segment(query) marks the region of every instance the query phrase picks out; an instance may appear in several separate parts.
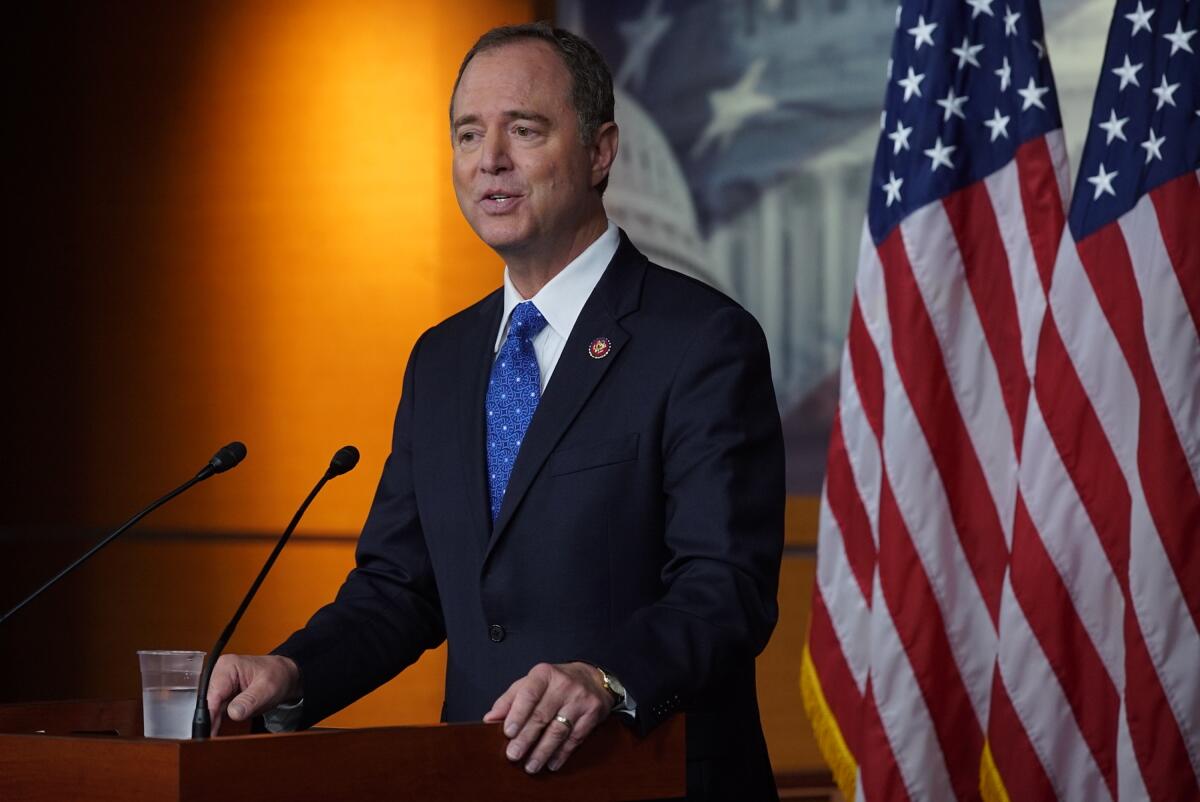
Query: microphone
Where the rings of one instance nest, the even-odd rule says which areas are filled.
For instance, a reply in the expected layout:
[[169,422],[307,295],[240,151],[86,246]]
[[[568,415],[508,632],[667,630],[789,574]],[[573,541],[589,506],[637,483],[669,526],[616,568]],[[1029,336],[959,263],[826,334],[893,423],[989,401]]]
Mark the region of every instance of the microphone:
[[329,480],[353,470],[359,460],[359,452],[353,445],[347,445],[338,450],[333,457],[327,470],[299,507],[260,571],[232,618],[222,632],[206,659],[199,682],[192,728],[192,739],[207,739],[211,733],[211,719],[207,703],[207,694],[214,666],[256,593],[312,501]]
[[155,501],[132,517],[14,607],[0,617],[0,625],[6,620],[85,562],[113,540],[146,516],[196,484],[218,473],[222,473],[234,467],[243,460],[247,452],[245,444],[235,441],[221,448],[195,476]]
[[197,475],[197,480],[203,480],[215,474],[225,472],[239,464],[246,456],[247,450],[244,444],[239,441],[234,441],[218,450],[209,462]]
[[359,450],[351,445],[343,447],[337,451],[331,460],[329,468],[326,473],[324,481],[349,472],[356,466],[360,458]]

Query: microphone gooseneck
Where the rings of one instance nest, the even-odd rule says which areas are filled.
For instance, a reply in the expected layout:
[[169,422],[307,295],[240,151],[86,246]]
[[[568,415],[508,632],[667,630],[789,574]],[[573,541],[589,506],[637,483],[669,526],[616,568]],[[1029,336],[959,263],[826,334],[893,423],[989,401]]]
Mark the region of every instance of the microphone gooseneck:
[[246,456],[246,447],[239,440],[222,447],[205,466],[195,476],[153,502],[100,541],[1,617],[0,624],[84,563],[112,541],[146,516],[193,486],[217,473],[222,473],[237,465]]
[[204,739],[210,737],[212,724],[207,702],[207,694],[214,666],[256,593],[309,506],[320,491],[329,480],[352,470],[359,460],[359,451],[353,446],[345,446],[336,452],[326,472],[309,493],[297,510],[287,527],[273,549],[233,616],[220,635],[206,659],[199,682],[197,698],[192,727],[192,739]]

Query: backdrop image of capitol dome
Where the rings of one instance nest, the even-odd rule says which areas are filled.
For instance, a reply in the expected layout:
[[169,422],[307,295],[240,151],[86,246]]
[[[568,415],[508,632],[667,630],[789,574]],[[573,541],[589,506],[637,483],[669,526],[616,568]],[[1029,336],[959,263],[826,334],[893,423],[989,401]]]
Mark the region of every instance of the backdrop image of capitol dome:
[[[758,318],[769,340],[775,385],[787,441],[789,494],[816,496],[821,491],[829,433],[836,407],[839,367],[848,324],[897,5],[894,0],[703,0],[699,2],[559,0],[557,23],[586,36],[602,51],[613,70],[621,145],[605,199],[609,215],[651,259],[714,285],[740,302]],[[1047,0],[1042,4],[1072,164],[1082,147],[1096,78],[1095,57],[1102,48],[1112,7],[1096,0]]]

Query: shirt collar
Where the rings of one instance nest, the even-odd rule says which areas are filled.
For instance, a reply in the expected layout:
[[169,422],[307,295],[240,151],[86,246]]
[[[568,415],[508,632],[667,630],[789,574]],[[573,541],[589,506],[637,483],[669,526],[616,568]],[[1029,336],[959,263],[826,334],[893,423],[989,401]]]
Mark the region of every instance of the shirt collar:
[[606,231],[528,300],[523,298],[512,283],[507,266],[504,271],[504,309],[493,352],[498,352],[507,333],[509,318],[515,306],[526,300],[532,301],[557,335],[566,341],[584,305],[618,249],[620,241],[619,228],[609,220]]

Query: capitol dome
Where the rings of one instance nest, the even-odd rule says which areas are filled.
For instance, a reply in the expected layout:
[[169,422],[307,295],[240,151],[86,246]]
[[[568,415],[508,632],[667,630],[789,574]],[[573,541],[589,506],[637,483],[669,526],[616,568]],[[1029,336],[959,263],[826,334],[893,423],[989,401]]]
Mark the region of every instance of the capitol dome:
[[615,118],[621,134],[617,158],[610,175],[610,183],[605,193],[605,206],[609,216],[651,260],[697,278],[709,284],[728,290],[714,280],[690,191],[679,163],[664,135],[652,118],[633,97],[619,88],[615,88]]

